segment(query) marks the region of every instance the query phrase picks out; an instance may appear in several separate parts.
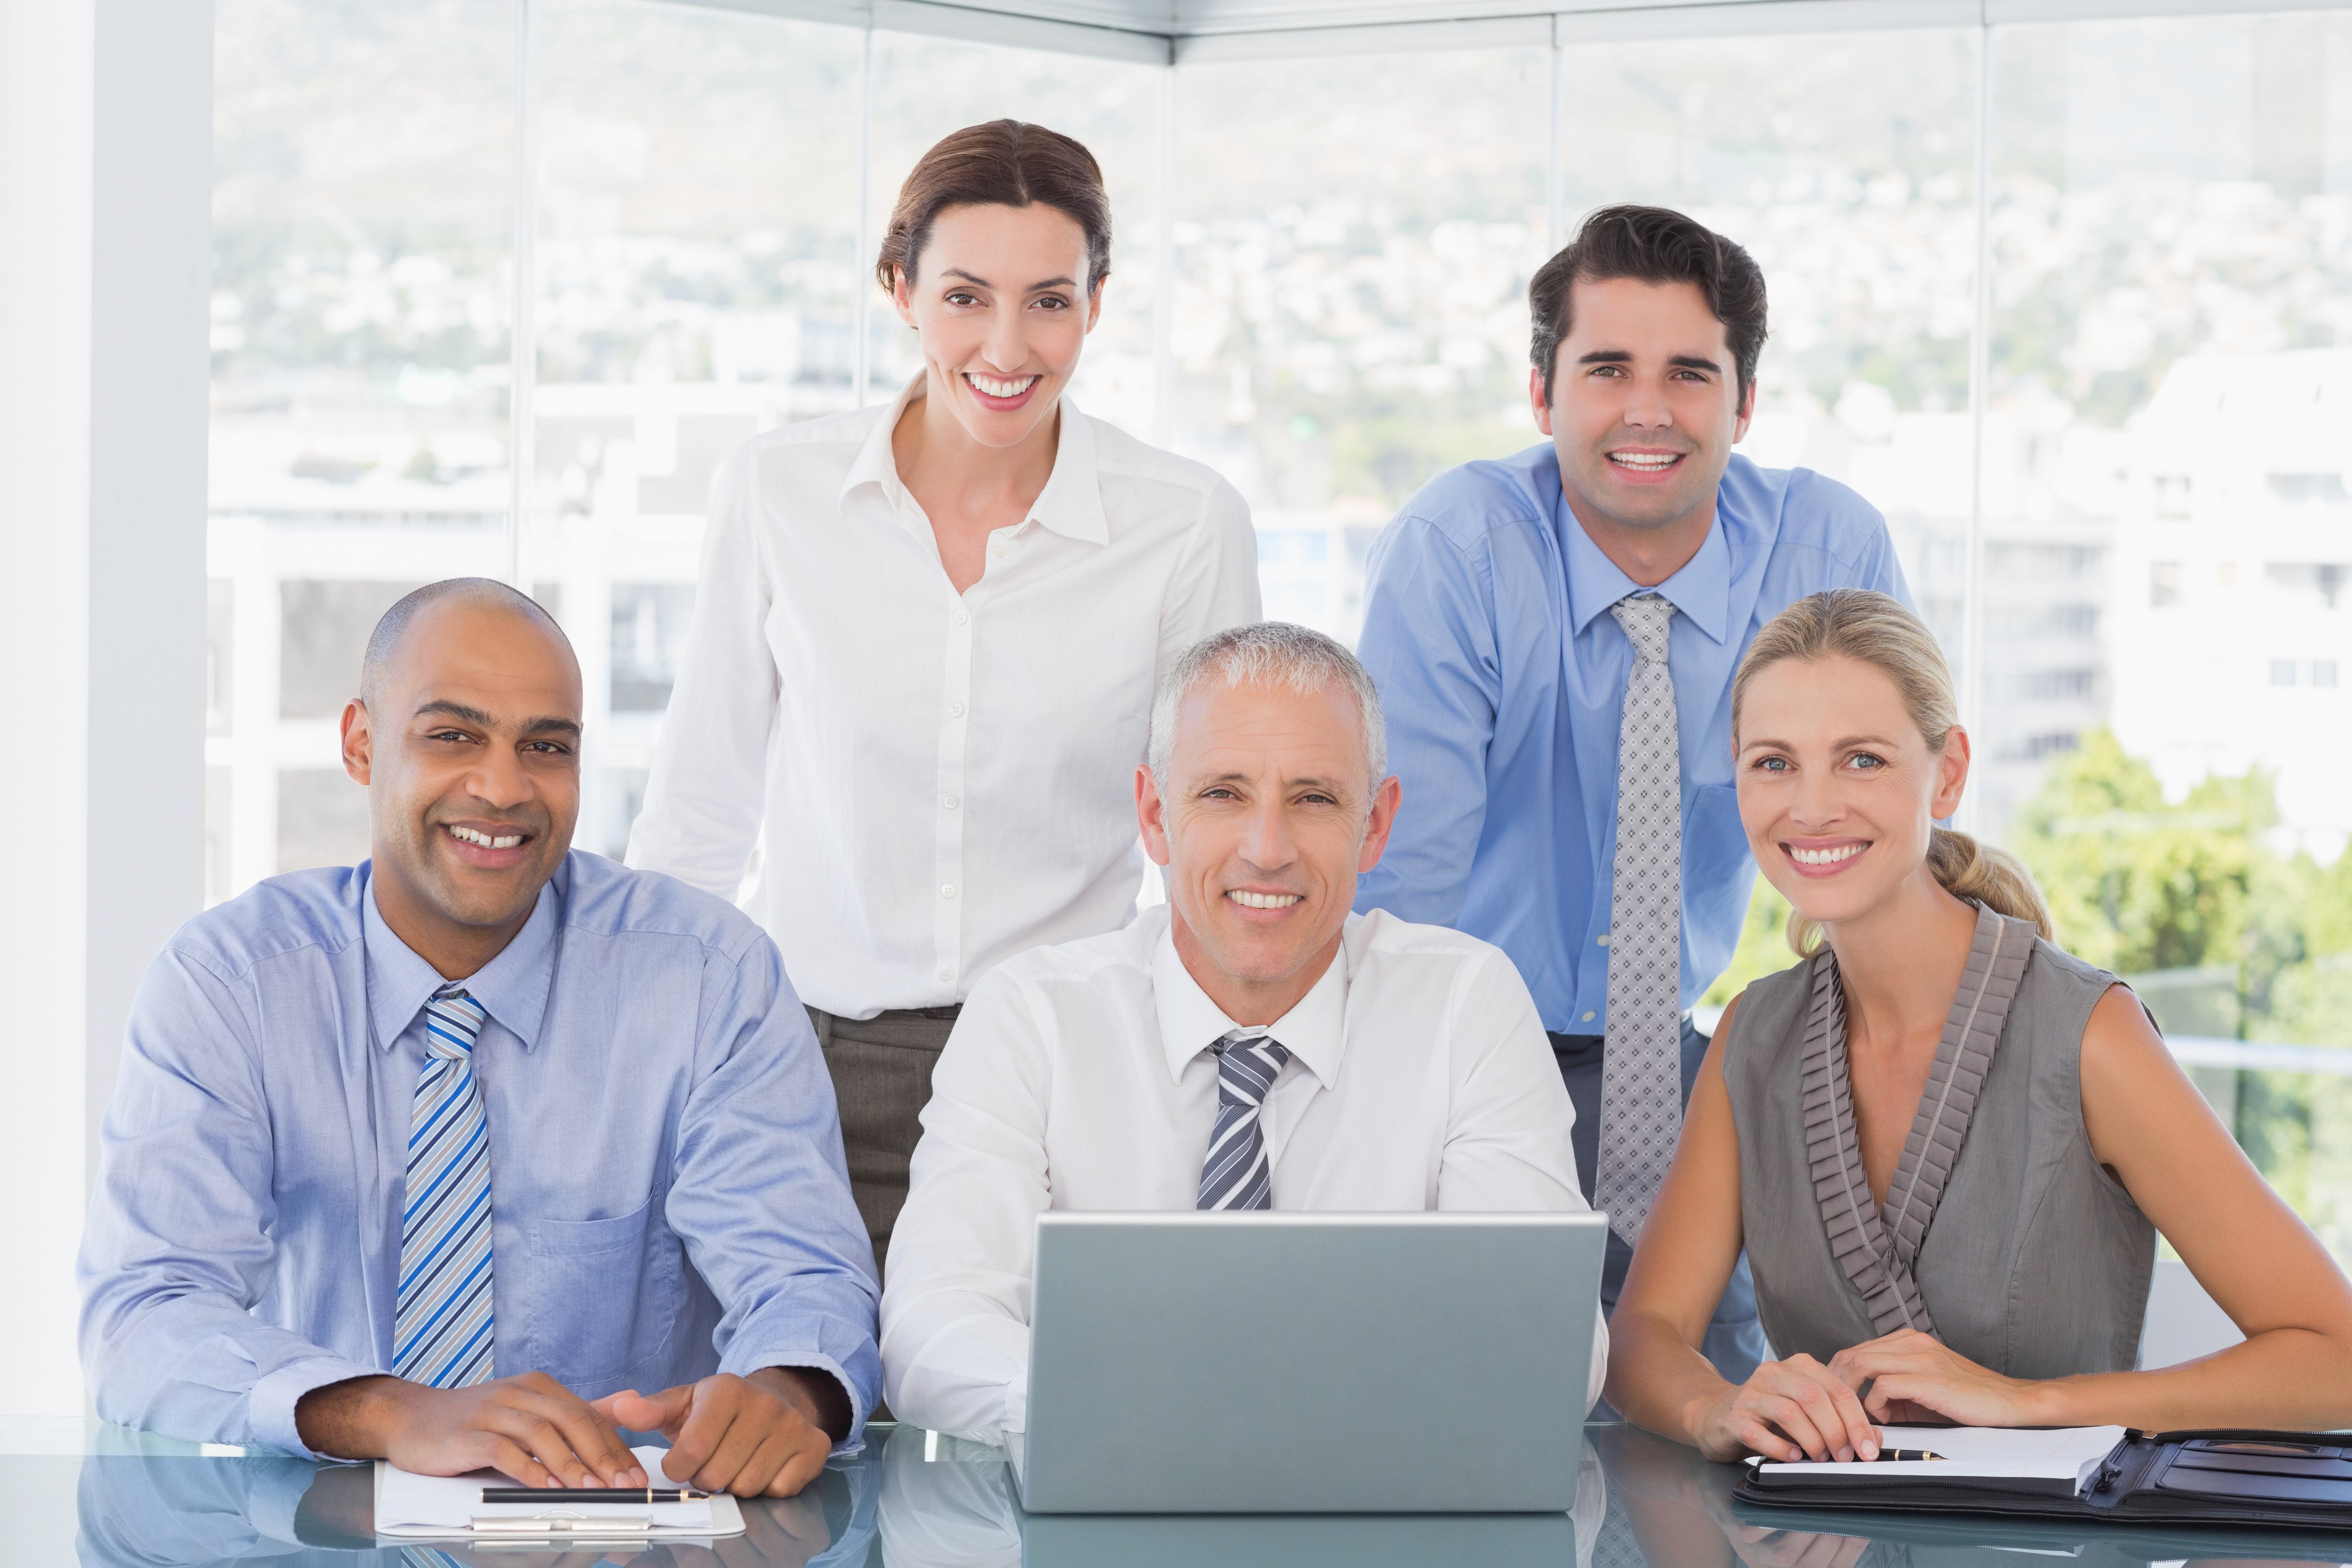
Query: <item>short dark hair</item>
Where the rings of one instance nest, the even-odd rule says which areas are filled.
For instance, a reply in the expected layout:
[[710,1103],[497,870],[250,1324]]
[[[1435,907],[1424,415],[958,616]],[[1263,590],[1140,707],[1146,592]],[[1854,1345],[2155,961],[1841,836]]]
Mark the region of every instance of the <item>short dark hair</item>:
[[1541,374],[1546,405],[1552,402],[1552,379],[1559,344],[1570,330],[1571,292],[1574,282],[1631,279],[1651,283],[1687,282],[1698,287],[1714,316],[1725,325],[1727,345],[1736,363],[1740,402],[1748,395],[1767,334],[1767,289],[1761,270],[1745,248],[1675,210],[1622,204],[1589,214],[1573,240],[1541,267],[1530,280],[1531,361]]
[[436,603],[451,598],[515,613],[542,624],[569,649],[569,639],[552,616],[533,599],[504,582],[486,577],[457,577],[425,584],[403,596],[383,614],[371,634],[362,660],[359,700],[372,709],[375,703],[383,672],[395,655],[408,626],[417,615]]
[[950,207],[972,205],[1046,205],[1064,213],[1082,228],[1087,247],[1087,289],[1090,293],[1108,272],[1111,233],[1110,204],[1099,165],[1089,151],[1076,140],[1039,125],[1004,119],[967,127],[945,137],[922,155],[902,185],[878,252],[876,273],[885,289],[892,289],[901,270],[911,280],[939,216]]

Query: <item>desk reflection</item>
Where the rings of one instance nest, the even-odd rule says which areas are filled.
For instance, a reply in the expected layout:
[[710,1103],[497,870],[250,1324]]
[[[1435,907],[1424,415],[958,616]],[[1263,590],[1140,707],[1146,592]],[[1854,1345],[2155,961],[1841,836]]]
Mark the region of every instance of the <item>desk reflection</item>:
[[1580,1472],[1577,1506],[1567,1515],[1206,1516],[1026,1515],[1019,1509],[1008,1466],[997,1451],[942,1439],[930,1459],[924,1432],[903,1426],[884,1445],[879,1531],[887,1568],[1427,1568],[1435,1563],[1475,1563],[1487,1568],[1587,1568],[1606,1506],[1600,1463],[1588,1443]]
[[2336,1564],[2352,1561],[2352,1536],[2325,1537],[2297,1532],[2125,1530],[1978,1517],[1808,1513],[1738,1504],[1730,1494],[1737,1468],[1706,1462],[1694,1450],[1627,1425],[1588,1429],[1607,1476],[1608,1505],[1593,1562],[1598,1567],[1750,1568],[2012,1568],[2033,1557],[2060,1558],[2087,1568],[2232,1568],[2238,1564]]
[[[1735,1470],[1633,1427],[1588,1428],[1574,1510],[1563,1516],[1029,1516],[1021,1510],[1002,1451],[905,1428],[875,1427],[865,1454],[834,1465],[803,1498],[745,1503],[747,1534],[731,1540],[567,1552],[530,1543],[389,1547],[373,1538],[373,1469],[273,1458],[225,1458],[141,1451],[121,1442],[82,1460],[77,1488],[81,1568],[182,1568],[248,1562],[301,1568],[585,1568],[594,1564],[684,1568],[1422,1568],[1465,1562],[1491,1568],[2013,1568],[2033,1557],[2056,1557],[2092,1568],[2352,1563],[2352,1535],[2126,1530],[2017,1521],[1754,1510],[1731,1499]],[[7,1522],[0,1520],[0,1562],[15,1563]]]
[[868,1462],[835,1465],[798,1498],[745,1502],[745,1534],[709,1542],[667,1542],[585,1552],[519,1543],[385,1546],[373,1536],[373,1467],[318,1464],[287,1458],[217,1458],[101,1453],[84,1459],[78,1486],[78,1553],[82,1568],[194,1568],[199,1564],[265,1561],[289,1568],[432,1568],[452,1563],[493,1568],[589,1568],[590,1563],[640,1564],[646,1568],[861,1568],[876,1534],[877,1471]]

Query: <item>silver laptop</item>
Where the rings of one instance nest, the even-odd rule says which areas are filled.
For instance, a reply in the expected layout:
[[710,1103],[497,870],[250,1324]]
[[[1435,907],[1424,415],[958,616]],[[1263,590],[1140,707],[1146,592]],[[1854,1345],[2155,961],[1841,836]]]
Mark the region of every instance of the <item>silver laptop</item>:
[[1566,1511],[1575,1499],[1606,1222],[1598,1215],[1053,1213],[1038,1216],[1027,1430],[1008,1445],[1023,1506],[1035,1513],[1451,1512]]

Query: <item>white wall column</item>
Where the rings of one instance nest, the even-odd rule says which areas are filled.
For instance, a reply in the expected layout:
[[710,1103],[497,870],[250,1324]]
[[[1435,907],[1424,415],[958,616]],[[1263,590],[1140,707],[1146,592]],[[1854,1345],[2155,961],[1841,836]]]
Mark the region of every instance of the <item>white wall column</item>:
[[84,1407],[72,1337],[76,1301],[71,1277],[98,1120],[111,1089],[130,998],[149,959],[201,902],[206,419],[213,9],[210,0],[0,0],[0,819],[10,825],[0,900],[0,980],[12,1120],[0,1151],[11,1288],[0,1296],[0,1341],[13,1349],[0,1415],[72,1416]]

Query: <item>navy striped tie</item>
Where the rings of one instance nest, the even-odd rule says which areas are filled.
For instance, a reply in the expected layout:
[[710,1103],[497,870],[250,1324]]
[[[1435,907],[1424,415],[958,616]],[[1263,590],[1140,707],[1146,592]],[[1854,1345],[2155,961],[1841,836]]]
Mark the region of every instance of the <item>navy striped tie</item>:
[[487,1380],[492,1373],[495,1344],[492,1303],[491,1195],[486,1117],[471,1056],[487,1011],[461,987],[452,985],[436,994],[426,1006],[427,1058],[415,1092],[408,1146],[401,1262],[395,1310],[394,1372],[401,1378],[436,1387],[457,1387]]
[[1262,1210],[1271,1208],[1269,1169],[1259,1115],[1264,1099],[1291,1053],[1263,1033],[1237,1029],[1221,1037],[1213,1047],[1219,1058],[1219,1101],[1216,1119],[1200,1182],[1197,1207],[1202,1210]]

